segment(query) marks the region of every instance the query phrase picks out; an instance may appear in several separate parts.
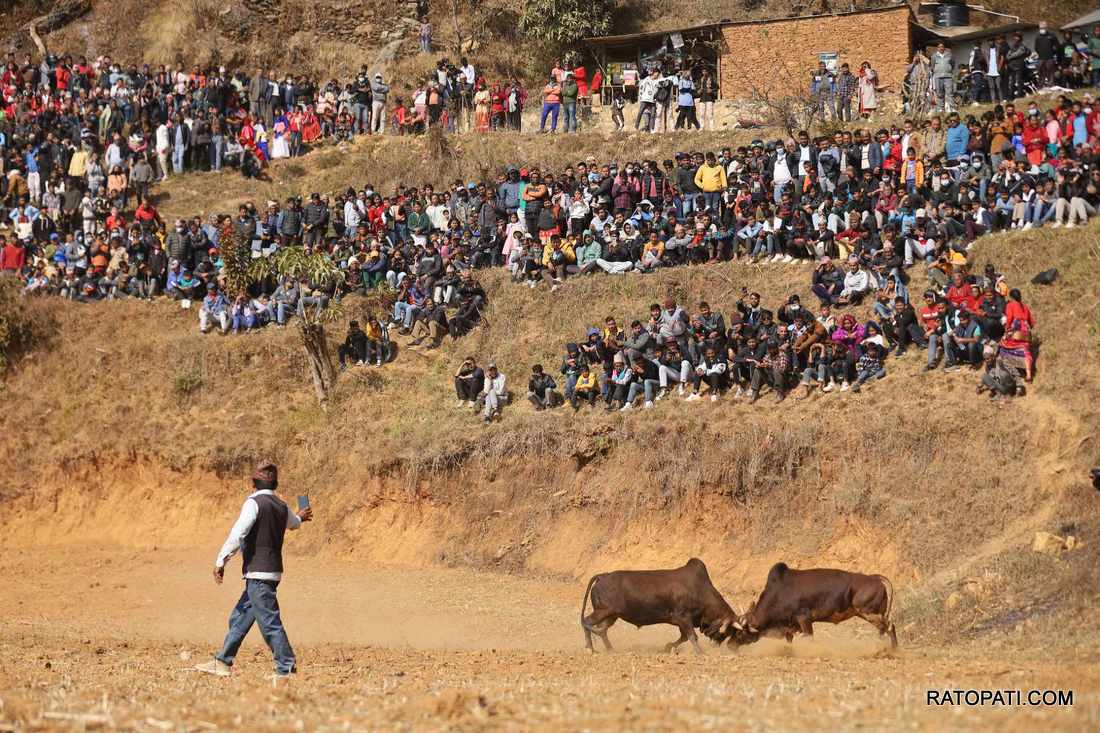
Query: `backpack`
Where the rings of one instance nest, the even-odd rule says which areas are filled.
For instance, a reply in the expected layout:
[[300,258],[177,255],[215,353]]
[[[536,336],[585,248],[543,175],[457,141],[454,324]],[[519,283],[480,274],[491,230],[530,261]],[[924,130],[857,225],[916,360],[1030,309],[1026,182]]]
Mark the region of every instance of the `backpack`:
[[670,99],[671,93],[671,82],[662,81],[658,86],[655,98],[657,102],[664,104]]

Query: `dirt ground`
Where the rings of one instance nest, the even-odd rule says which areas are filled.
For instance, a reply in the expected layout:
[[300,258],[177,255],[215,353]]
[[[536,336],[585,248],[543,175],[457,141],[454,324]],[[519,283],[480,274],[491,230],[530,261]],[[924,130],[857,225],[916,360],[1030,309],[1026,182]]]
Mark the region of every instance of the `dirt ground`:
[[[277,685],[269,679],[271,660],[256,631],[246,642],[232,679],[210,678],[188,669],[213,654],[240,586],[236,577],[217,588],[210,577],[210,553],[121,550],[7,549],[0,560],[7,587],[0,604],[0,731],[93,729],[170,730],[655,730],[688,729],[753,730],[941,730],[945,729],[1096,730],[1100,724],[1100,663],[1019,658],[1002,649],[988,657],[976,649],[926,649],[904,643],[896,654],[886,653],[870,626],[819,627],[815,640],[798,639],[792,647],[768,640],[736,654],[705,644],[706,654],[660,655],[659,646],[677,635],[671,627],[635,628],[619,624],[610,631],[618,653],[586,655],[577,618],[583,588],[576,583],[439,568],[414,570],[361,567],[317,558],[294,558],[280,596],[285,621],[300,660],[301,674]],[[928,689],[1048,689],[1073,689],[1074,707],[928,707]]]

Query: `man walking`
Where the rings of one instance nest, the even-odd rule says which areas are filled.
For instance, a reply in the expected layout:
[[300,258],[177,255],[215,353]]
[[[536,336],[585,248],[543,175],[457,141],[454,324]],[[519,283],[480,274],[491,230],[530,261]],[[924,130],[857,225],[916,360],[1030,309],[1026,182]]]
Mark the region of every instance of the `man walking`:
[[229,629],[222,648],[213,661],[195,666],[198,671],[219,676],[228,676],[240,646],[254,622],[258,623],[263,637],[274,655],[276,676],[283,677],[297,671],[295,657],[281,620],[276,591],[283,575],[282,548],[285,530],[298,529],[301,523],[312,519],[312,509],[308,506],[295,515],[275,493],[278,485],[277,468],[272,462],[259,465],[252,476],[254,492],[245,500],[238,518],[217,557],[213,571],[215,583],[220,585],[224,579],[225,562],[240,549],[242,553],[245,588],[229,618]]

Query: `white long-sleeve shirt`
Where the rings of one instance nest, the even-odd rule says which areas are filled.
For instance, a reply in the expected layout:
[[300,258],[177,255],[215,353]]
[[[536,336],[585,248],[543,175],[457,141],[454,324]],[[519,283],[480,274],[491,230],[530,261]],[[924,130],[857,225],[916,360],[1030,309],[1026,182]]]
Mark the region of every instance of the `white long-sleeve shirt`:
[[[240,515],[232,527],[226,540],[218,554],[215,564],[215,568],[223,568],[228,560],[239,551],[242,542],[248,534],[258,518],[259,506],[254,497],[264,494],[273,495],[273,490],[261,490],[253,493],[243,503]],[[245,579],[251,579],[277,581],[281,580],[282,572],[251,572],[244,575]],[[287,521],[287,530],[297,530],[301,524],[301,520],[296,513],[288,510]]]
[[485,395],[490,392],[494,393],[497,397],[502,397],[506,392],[506,380],[503,373],[498,372],[495,378],[490,377],[486,374],[483,388],[481,394]]

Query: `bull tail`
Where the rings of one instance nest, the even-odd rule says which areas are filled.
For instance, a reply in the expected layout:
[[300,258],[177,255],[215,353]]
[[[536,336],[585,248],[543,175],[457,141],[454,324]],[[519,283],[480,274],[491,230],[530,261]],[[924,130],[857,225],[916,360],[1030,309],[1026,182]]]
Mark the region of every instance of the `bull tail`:
[[590,580],[587,585],[582,601],[582,605],[580,613],[580,621],[583,627],[587,629],[588,627],[585,621],[585,610],[588,604],[591,589],[595,583],[601,576],[601,574],[595,574]]
[[880,574],[873,576],[880,580],[884,585],[887,591],[887,607],[884,616],[884,620],[889,624],[894,598],[894,589],[892,583],[888,577]]

